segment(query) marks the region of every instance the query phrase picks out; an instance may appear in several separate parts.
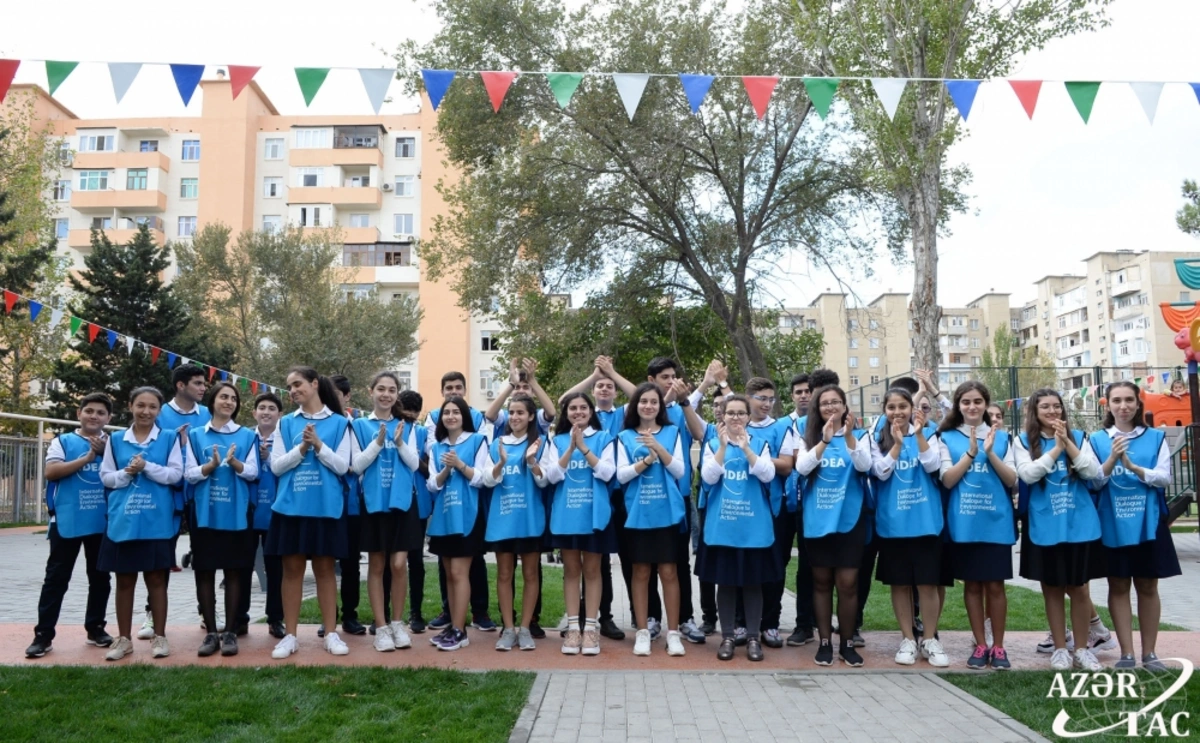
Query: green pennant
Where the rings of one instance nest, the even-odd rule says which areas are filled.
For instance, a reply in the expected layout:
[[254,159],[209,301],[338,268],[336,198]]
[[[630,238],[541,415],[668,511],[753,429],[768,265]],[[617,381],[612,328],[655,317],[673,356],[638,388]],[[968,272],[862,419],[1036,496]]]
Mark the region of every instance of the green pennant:
[[77,317],[73,316],[70,319],[70,335],[72,336],[76,335],[80,328],[82,324],[82,319]]
[[49,92],[52,96],[65,79],[66,79],[77,66],[79,62],[67,61],[54,61],[47,60],[45,63]]
[[1068,93],[1085,124],[1088,123],[1095,99],[1101,84],[1100,82],[1067,81],[1064,84]]
[[307,107],[313,99],[325,80],[329,72],[330,68],[305,68],[298,67],[294,70],[305,101]]
[[830,109],[836,91],[840,81],[838,78],[806,78],[802,80],[809,97],[821,118],[825,119]]
[[547,74],[547,80],[550,88],[561,108],[566,108],[584,77],[581,73],[565,73],[553,72]]
[[249,381],[246,377],[241,377],[238,381],[238,387],[244,390],[249,390]]

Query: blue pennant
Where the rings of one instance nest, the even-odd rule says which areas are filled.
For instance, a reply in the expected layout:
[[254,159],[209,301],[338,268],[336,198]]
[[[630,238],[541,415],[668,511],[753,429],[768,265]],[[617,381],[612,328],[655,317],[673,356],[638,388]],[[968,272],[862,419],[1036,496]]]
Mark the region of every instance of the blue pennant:
[[712,86],[715,76],[711,75],[689,74],[680,73],[679,77],[693,114],[698,113],[699,109]]
[[200,81],[205,69],[205,65],[179,64],[169,64],[170,68],[185,107],[189,104],[194,92]]
[[422,69],[423,80],[433,108],[436,111],[456,74],[455,70]]
[[951,98],[964,121],[967,120],[980,84],[979,80],[945,80],[944,83]]

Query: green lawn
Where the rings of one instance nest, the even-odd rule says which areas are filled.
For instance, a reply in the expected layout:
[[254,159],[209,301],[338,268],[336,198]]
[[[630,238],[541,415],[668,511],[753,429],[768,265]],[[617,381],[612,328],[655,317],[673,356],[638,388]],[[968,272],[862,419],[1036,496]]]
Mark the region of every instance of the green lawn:
[[155,668],[144,664],[112,668],[76,667],[0,667],[0,717],[5,741],[152,741],[288,741],[375,740],[444,741],[448,743],[506,741],[532,685],[534,674],[505,671],[481,673],[401,668],[345,668],[280,666],[260,668]]

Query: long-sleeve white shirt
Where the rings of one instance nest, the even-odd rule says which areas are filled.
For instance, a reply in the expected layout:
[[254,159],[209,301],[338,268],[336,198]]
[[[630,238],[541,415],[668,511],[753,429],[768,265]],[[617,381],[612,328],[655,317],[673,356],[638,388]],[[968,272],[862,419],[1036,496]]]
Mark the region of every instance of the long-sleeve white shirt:
[[[770,456],[768,443],[763,441],[754,464],[747,472],[766,485],[774,479],[776,470],[774,463]],[[702,479],[706,484],[715,485],[725,476],[725,466],[716,461],[716,454],[710,446],[704,446],[702,451],[701,474]]]
[[[885,453],[880,450],[876,436],[870,436],[869,441],[872,461],[871,466],[871,474],[881,481],[889,479],[894,471],[896,462],[889,452]],[[918,460],[925,472],[932,474],[938,472],[940,466],[939,443],[936,435],[927,439],[928,445],[926,451],[918,453]],[[916,431],[916,427],[910,422],[907,435],[913,435]]]
[[[617,464],[616,475],[620,484],[625,484],[640,475],[635,469],[636,463],[631,464],[624,446],[618,443],[617,447]],[[670,464],[666,466],[667,473],[673,478],[677,480],[685,474],[685,465],[681,444],[682,436],[676,438],[671,454],[672,460]]]
[[[180,481],[183,474],[182,458],[178,438],[171,445],[166,465],[161,465],[146,459],[142,473],[154,482],[164,485],[172,485]],[[125,472],[123,466],[118,468],[115,462],[112,446],[112,437],[108,438],[100,470],[101,481],[107,488],[116,489],[128,486],[133,480],[134,476]],[[131,427],[118,435],[122,436],[124,441],[133,444],[139,444]],[[144,444],[148,444],[158,438],[161,429],[154,424]]]
[[[541,477],[534,473],[534,478],[535,484],[539,487],[545,487],[548,483],[545,468],[542,463],[544,461],[547,447],[543,446],[542,452],[538,462],[539,467],[542,471]],[[493,471],[496,463],[492,462],[486,469],[484,476],[484,487],[494,487],[500,483],[503,477],[503,472],[500,478],[493,477]],[[526,441],[527,435],[515,436],[509,434],[501,437],[500,441],[502,445],[515,446]]]
[[[1165,439],[1165,437],[1159,448],[1154,468],[1144,468],[1144,478],[1140,478],[1147,485],[1151,487],[1166,488],[1171,482],[1171,455]],[[1118,437],[1124,435],[1135,437],[1145,434],[1146,428],[1139,426],[1128,434],[1123,434],[1114,426],[1105,430],[1113,441]],[[1098,476],[1089,480],[1089,486],[1093,489],[1098,490],[1106,484],[1111,477],[1103,475],[1103,462],[1098,462],[1101,466]]]
[[[1056,468],[1056,458],[1050,454],[1051,444],[1038,459],[1034,460],[1019,438],[1015,436],[1013,449],[1016,469],[1019,478],[1027,484],[1035,484]],[[1086,441],[1079,448],[1079,455],[1070,463],[1079,477],[1085,480],[1095,480],[1101,473],[1099,464],[1095,457],[1091,447]]]
[[[343,475],[348,471],[350,460],[359,453],[354,434],[348,424],[346,430],[336,449],[323,445],[316,453],[317,459],[337,475]],[[283,440],[280,425],[272,436],[270,465],[274,475],[280,476],[299,465],[303,458],[299,444],[288,450]],[[291,415],[313,421],[325,419],[335,414],[328,407],[324,407],[311,417],[304,414],[301,409]]]
[[[553,438],[548,438],[540,462],[541,467],[550,484],[556,484],[565,480],[565,471],[558,465],[563,453],[557,449]],[[616,472],[616,463],[613,448],[619,448],[619,444],[610,443],[601,451],[592,450],[598,459],[597,464],[592,468],[593,476],[604,482],[610,481]],[[585,446],[588,446],[587,438],[597,432],[590,426],[584,430]]]
[[[471,465],[473,469],[473,476],[469,482],[469,486],[477,488],[486,486],[485,479],[494,465],[490,456],[490,449],[486,436],[477,450],[474,461]],[[438,475],[444,468],[439,457],[431,456],[429,461],[430,475],[427,481],[428,490],[432,493],[440,491],[443,486],[438,481]],[[453,443],[455,445],[464,442],[472,433],[463,431]],[[439,443],[449,443],[447,440]]]
[[[849,458],[854,469],[859,472],[868,472],[872,465],[872,449],[868,442],[869,434],[865,432],[856,441],[855,448],[849,451]],[[803,438],[797,436],[798,450],[796,468],[799,475],[806,476],[816,469],[820,462],[813,451],[808,449],[806,442]],[[843,427],[834,434],[834,438],[845,436],[845,427]]]
[[[415,471],[419,465],[419,456],[416,446],[416,430],[418,426],[415,424],[410,427],[408,438],[402,441],[396,449],[400,460],[409,470]],[[374,462],[382,451],[384,447],[378,444],[376,437],[372,437],[368,445],[351,462],[351,471],[360,475],[366,471]],[[382,425],[388,421],[378,418],[373,412],[367,420],[376,421]],[[403,425],[403,420],[398,425]]]
[[[237,474],[242,480],[253,481],[259,476],[259,463],[257,446],[252,446],[249,453],[235,451],[234,456],[243,462],[243,471]],[[184,474],[186,481],[194,485],[206,479],[210,475],[205,475],[202,469],[211,457],[211,452],[196,452]],[[221,433],[233,433],[241,429],[240,425],[230,420],[217,431]],[[213,430],[212,422],[210,421],[204,424],[204,430],[209,431]],[[198,462],[194,460],[203,460]]]

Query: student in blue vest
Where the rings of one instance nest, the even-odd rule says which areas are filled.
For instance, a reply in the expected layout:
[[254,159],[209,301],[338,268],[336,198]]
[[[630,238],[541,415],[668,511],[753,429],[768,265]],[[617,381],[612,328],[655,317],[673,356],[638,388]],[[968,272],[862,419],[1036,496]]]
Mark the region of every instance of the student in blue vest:
[[1055,647],[1050,661],[1053,670],[1068,670],[1073,666],[1088,671],[1100,671],[1102,667],[1089,647],[1076,647],[1073,660],[1066,644],[1066,623],[1064,593],[1071,599],[1071,620],[1076,638],[1088,636],[1091,605],[1086,589],[1089,580],[1106,576],[1108,565],[1101,538],[1100,519],[1087,485],[1102,473],[1084,433],[1071,430],[1060,395],[1052,389],[1043,388],[1035,391],[1025,403],[1025,429],[1013,446],[1018,477],[1029,486],[1028,519],[1028,539],[1022,538],[1021,577],[1041,582],[1047,617]]
[[[310,367],[298,366],[289,370],[286,380],[289,397],[299,410],[282,418],[272,440],[270,466],[277,479],[277,491],[264,554],[281,556],[283,569],[282,594],[286,634],[271,652],[274,659],[285,659],[298,651],[297,631],[306,565],[311,560],[324,627],[334,628],[337,609],[335,563],[349,554],[346,474],[358,448],[338,394],[331,381]],[[324,636],[324,648],[333,655],[347,655],[350,649],[334,630]]]
[[[699,583],[699,599],[702,613],[700,630],[707,636],[714,633],[719,617],[716,594],[717,588],[715,583],[700,578]],[[712,422],[708,423],[705,434],[700,443],[702,455],[705,447],[718,438],[718,426],[723,423],[725,402],[727,397],[726,388],[720,388],[712,399]],[[697,509],[701,541],[706,518],[707,496],[712,487],[701,478],[697,500]],[[740,627],[742,636],[746,636],[744,624],[744,601],[738,600],[739,610],[735,621],[735,633]],[[701,542],[696,549],[699,559]]]
[[701,480],[706,484],[704,528],[695,572],[702,580],[717,584],[717,603],[722,632],[722,641],[717,652],[718,659],[726,661],[733,659],[735,645],[734,634],[737,594],[742,591],[748,627],[747,654],[750,661],[762,661],[763,655],[758,632],[763,608],[763,584],[782,579],[784,568],[779,552],[774,547],[774,513],[781,510],[781,500],[770,487],[776,476],[768,440],[751,437],[747,429],[751,414],[751,402],[744,395],[733,395],[725,400],[723,422],[717,426],[717,437],[708,441],[702,451]]
[[178,532],[184,504],[181,491],[171,488],[182,479],[183,471],[179,440],[175,430],[160,428],[155,422],[163,403],[162,393],[152,387],[138,387],[131,391],[129,405],[134,423],[125,431],[109,437],[100,469],[100,479],[106,489],[107,523],[98,558],[98,570],[117,574],[116,607],[119,635],[106,655],[107,660],[119,660],[133,652],[131,633],[133,602],[138,573],[143,574],[152,614],[156,619],[151,645],[153,658],[167,657],[170,651],[165,633],[168,606],[167,575],[174,562],[173,539]]
[[415,447],[419,455],[419,465],[413,473],[414,499],[417,521],[417,543],[408,553],[407,565],[408,569],[409,604],[408,629],[410,633],[423,634],[427,625],[422,613],[425,575],[424,550],[427,521],[432,510],[432,497],[427,486],[429,463],[426,448],[427,429],[418,420],[423,407],[423,397],[414,390],[402,390],[397,399],[397,415],[407,425],[413,424]]
[[[255,505],[253,513],[253,527],[257,549],[265,544],[276,493],[276,478],[269,465],[272,441],[282,412],[282,400],[272,392],[262,392],[254,398],[254,418],[257,424],[255,431],[258,441],[258,479],[250,485],[252,501]],[[263,554],[263,571],[265,575],[265,584],[259,588],[266,593],[265,609],[269,635],[281,640],[286,634],[284,624],[281,592],[282,564],[279,556]],[[248,625],[254,567],[242,572],[240,596],[238,629]]]
[[430,641],[441,650],[453,651],[470,645],[466,630],[467,609],[473,597],[469,576],[471,564],[482,553],[486,511],[480,501],[479,489],[484,486],[486,475],[493,465],[486,436],[475,432],[470,408],[460,396],[445,400],[439,409],[435,433],[436,442],[432,449],[428,487],[433,496],[432,515],[428,528],[430,549],[445,564],[450,623]]
[[[804,514],[802,518],[804,550],[813,574],[815,611],[819,640],[815,663],[829,667],[833,662],[832,630],[833,590],[836,584],[839,628],[853,628],[857,614],[858,572],[866,542],[866,516],[867,475],[872,465],[871,451],[866,432],[856,428],[843,390],[835,385],[817,388],[807,417],[805,434],[799,445],[796,467],[803,484],[799,502]],[[840,635],[839,657],[850,667],[863,666],[863,659],[856,650],[850,633],[844,630]]]
[[[495,552],[497,565],[497,595],[504,628],[495,646],[498,651],[509,651],[515,647],[525,650],[535,650],[535,642],[530,628],[535,619],[535,609],[540,593],[540,558],[544,546],[547,521],[542,489],[548,484],[540,457],[543,452],[543,441],[536,429],[537,409],[532,398],[523,395],[511,398],[506,418],[507,433],[497,436],[491,444],[490,457],[494,465],[485,471],[484,484],[493,490],[486,504],[485,550]],[[521,609],[521,621],[516,624],[514,616],[515,570],[518,557],[521,563],[524,585]]]
[[[788,646],[798,647],[813,641],[815,636],[815,620],[813,614],[813,597],[812,571],[806,555],[803,540],[799,539],[797,547],[797,563],[795,594],[796,598],[796,621],[792,632],[785,641]],[[840,384],[836,374],[829,370],[813,370],[821,384],[815,384],[808,373],[798,373],[788,382],[793,409],[787,416],[799,440],[803,438],[813,390],[823,386]],[[785,497],[788,503],[797,503],[800,486],[800,477],[794,469],[785,482]],[[796,533],[803,534],[803,510],[796,508]],[[856,637],[861,640],[861,634],[856,632]]]
[[[609,485],[616,471],[611,435],[603,429],[591,399],[583,392],[572,392],[562,398],[554,436],[547,444],[543,461],[547,481],[555,486],[551,502],[549,547],[562,551],[564,570],[564,600],[568,608],[567,631],[562,648],[564,654],[597,655],[600,651],[597,617],[602,597],[602,558],[617,550],[617,541]],[[569,609],[580,605],[581,592],[583,596],[583,611],[570,616]]]
[[1163,430],[1147,428],[1139,387],[1129,380],[1110,384],[1106,392],[1108,411],[1103,422],[1103,429],[1090,436],[1091,445],[1101,465],[1101,474],[1088,484],[1099,493],[1098,509],[1101,526],[1101,538],[1108,554],[1108,604],[1122,654],[1116,669],[1136,668],[1132,631],[1131,585],[1136,590],[1143,665],[1147,670],[1160,671],[1167,669],[1155,653],[1161,613],[1161,601],[1158,588],[1159,579],[1181,575],[1181,568],[1167,520],[1165,489],[1171,482],[1171,458]]
[[[375,375],[368,389],[374,410],[368,417],[355,419],[352,424],[360,454],[351,463],[351,471],[358,476],[360,491],[352,493],[352,498],[360,501],[360,547],[368,553],[368,596],[374,618],[374,648],[381,653],[411,647],[411,639],[402,621],[408,576],[408,552],[420,545],[421,525],[415,501],[415,472],[420,465],[414,424],[405,424],[398,414],[399,379],[394,372],[384,371]],[[385,586],[389,572],[392,604],[390,615]]]
[[[1011,494],[1017,480],[1011,439],[998,420],[993,421],[988,412],[990,393],[985,385],[974,380],[961,383],[954,391],[951,408],[947,411],[938,433],[941,479],[949,494],[947,518],[951,543],[949,547],[955,578],[964,582],[964,602],[975,643],[974,651],[967,661],[967,667],[974,670],[1012,668],[1004,645],[1007,605],[1005,581],[1012,578],[1012,547],[1016,540],[1015,516]],[[985,630],[989,618],[991,629],[991,640]]]
[[934,667],[948,667],[949,659],[936,635],[940,609],[937,590],[942,574],[944,514],[937,478],[940,462],[936,435],[932,442],[928,439],[924,414],[918,409],[914,415],[913,398],[905,389],[893,388],[885,393],[883,411],[887,421],[871,439],[872,467],[876,502],[875,533],[879,543],[878,579],[890,587],[893,609],[904,638],[895,657],[897,664],[910,665],[916,663],[917,645],[913,622],[913,587],[917,590],[925,615],[925,638],[921,643],[920,652]]
[[616,477],[624,485],[625,519],[625,551],[632,563],[633,608],[637,627],[634,655],[650,655],[651,633],[648,626],[647,608],[651,566],[657,565],[663,588],[663,603],[667,624],[667,654],[681,657],[685,652],[678,626],[681,576],[677,572],[678,542],[685,527],[686,507],[679,485],[685,468],[681,434],[678,428],[670,423],[660,388],[656,383],[648,382],[638,386],[627,407],[625,426],[618,438]]
[[[198,650],[200,657],[212,656],[219,649],[223,656],[237,655],[238,647],[235,631],[243,572],[253,567],[256,545],[251,512],[254,507],[250,484],[257,479],[259,467],[256,431],[238,425],[235,420],[240,410],[240,396],[236,387],[228,382],[220,382],[210,389],[207,406],[213,417],[207,424],[189,430],[190,449],[193,453],[192,464],[185,469],[185,478],[192,487],[190,509],[192,560],[197,596],[208,631]],[[227,630],[218,636],[216,619],[215,572],[223,570],[226,615],[229,620]]]
[[[335,573],[339,580],[340,605],[339,610],[343,632],[352,635],[365,635],[368,628],[358,620],[358,608],[361,602],[361,539],[362,527],[360,507],[358,475],[349,470],[345,478],[349,495],[346,502],[348,549],[346,556],[337,561]],[[329,378],[340,400],[345,417],[352,424],[363,413],[352,405],[352,385],[346,376],[334,373]],[[326,625],[322,623],[318,628],[317,637],[325,637]]]
[[84,552],[89,589],[84,619],[88,645],[110,647],[114,639],[105,631],[107,606],[111,588],[111,575],[97,570],[97,561],[106,521],[104,488],[100,480],[100,461],[105,449],[107,437],[104,429],[111,419],[113,401],[106,393],[96,392],[83,396],[77,410],[80,429],[57,436],[48,447],[45,460],[46,504],[50,516],[48,529],[49,555],[38,605],[38,621],[33,642],[25,651],[27,658],[38,658],[51,651],[62,603],[80,550]]

